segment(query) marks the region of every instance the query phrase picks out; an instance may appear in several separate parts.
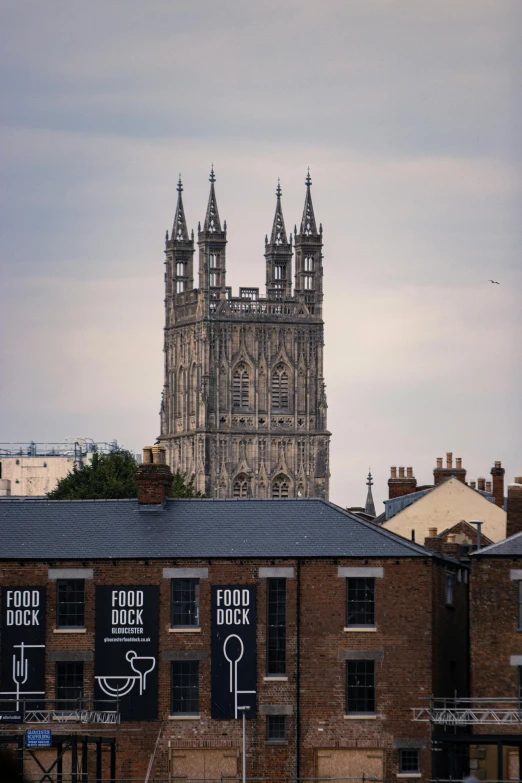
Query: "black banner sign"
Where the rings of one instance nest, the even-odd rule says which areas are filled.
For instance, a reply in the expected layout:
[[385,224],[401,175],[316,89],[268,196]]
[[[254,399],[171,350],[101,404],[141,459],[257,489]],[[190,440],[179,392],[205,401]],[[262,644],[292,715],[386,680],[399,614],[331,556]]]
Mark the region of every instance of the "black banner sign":
[[117,699],[122,720],[157,720],[158,700],[158,642],[159,620],[159,588],[155,586],[128,586],[97,586],[96,591],[95,679],[95,701],[100,700],[100,710],[102,700]]
[[211,646],[211,714],[214,719],[242,718],[242,707],[250,707],[246,712],[246,717],[252,719],[256,717],[256,599],[255,586],[231,586],[213,585],[211,590],[212,635]]
[[2,590],[1,613],[0,691],[0,723],[13,722],[21,722],[24,702],[27,709],[40,709],[44,708],[45,684],[45,637],[46,587],[12,587],[4,586]]

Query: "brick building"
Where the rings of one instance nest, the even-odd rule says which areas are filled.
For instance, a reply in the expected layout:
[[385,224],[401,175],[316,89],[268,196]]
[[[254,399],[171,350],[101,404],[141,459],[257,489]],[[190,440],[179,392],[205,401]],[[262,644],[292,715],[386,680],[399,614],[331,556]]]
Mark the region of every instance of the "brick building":
[[[433,474],[433,484],[419,486],[412,467],[391,467],[391,474],[388,481],[389,499],[384,502],[385,511],[374,521],[387,529],[408,538],[422,542],[432,528],[436,528],[439,534],[443,532],[452,535],[454,531],[462,542],[473,543],[473,534],[466,523],[472,520],[482,520],[482,533],[489,541],[498,541],[506,537],[506,513],[504,509],[504,470],[500,461],[496,461],[491,469],[492,480],[488,481],[483,477],[475,481],[466,482],[466,470],[462,465],[462,458],[457,458],[454,463],[452,452],[447,452],[445,467],[442,458],[437,458]],[[461,523],[465,523],[454,530]]]
[[[35,751],[43,767],[50,767],[58,753],[64,782],[71,765],[84,765],[87,780],[144,778],[157,742],[152,771],[157,778],[213,779],[240,774],[242,731],[238,710],[249,705],[246,738],[248,776],[257,778],[372,777],[392,781],[401,776],[431,778],[430,726],[412,721],[412,708],[433,694],[467,693],[467,578],[451,547],[437,539],[433,552],[360,519],[323,500],[166,500],[167,466],[147,464],[140,467],[138,501],[59,501],[2,499],[0,503],[1,548],[2,648],[0,743],[22,747],[23,730],[31,726],[31,705],[50,720],[54,747]],[[20,662],[20,643],[31,661],[27,685],[16,683],[10,661]],[[119,691],[120,723],[114,723],[114,701],[107,703],[107,694]],[[25,752],[25,770],[37,779],[37,766]],[[223,641],[219,625],[231,622],[236,630]],[[7,701],[17,688],[20,705]],[[25,721],[12,712],[25,706]],[[23,626],[36,617],[38,628]]]
[[520,776],[519,754],[522,746],[520,700],[522,689],[522,478],[517,478],[514,483],[508,485],[507,504],[507,538],[472,554],[471,600],[470,604],[471,694],[477,705],[488,707],[501,717],[500,725],[493,726],[493,720],[469,726],[475,737],[470,737],[470,760],[473,774],[482,779],[511,780]]
[[[464,774],[471,774],[480,780],[497,781],[520,780],[520,766],[522,710],[520,704],[522,690],[522,478],[507,486],[507,538],[481,549],[475,536],[474,545],[480,547],[471,555],[470,598],[470,644],[471,684],[470,695],[467,699],[457,694],[452,698],[440,698],[443,692],[435,693],[429,707],[415,709],[415,722],[431,721],[434,752],[434,777],[460,777]],[[444,546],[442,537],[433,535],[434,547]]]

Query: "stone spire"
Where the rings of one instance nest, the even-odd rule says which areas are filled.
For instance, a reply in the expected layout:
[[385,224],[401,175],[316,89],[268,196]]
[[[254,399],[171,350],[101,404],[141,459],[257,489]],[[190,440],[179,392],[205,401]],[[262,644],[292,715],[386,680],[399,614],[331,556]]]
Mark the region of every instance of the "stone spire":
[[213,164],[211,170],[209,179],[211,184],[208,204],[203,229],[203,231],[211,234],[223,231],[222,230],[217,205],[214,184],[216,180],[213,167]]
[[306,192],[304,208],[300,229],[300,234],[309,237],[318,235],[313,207],[310,188],[312,183],[309,168],[305,182],[306,186]]
[[282,192],[279,179],[276,191],[276,197],[277,197],[275,214],[274,219],[270,241],[270,244],[277,246],[286,245],[288,244],[288,240],[282,211],[281,198]]
[[372,492],[373,479],[372,479],[371,470],[368,475],[367,482],[368,490],[365,507],[365,512],[369,515],[375,517],[376,515],[375,507]]
[[171,239],[178,242],[190,240],[188,232],[182,198],[182,194],[183,188],[180,174],[177,186],[178,197],[173,226]]
[[265,239],[266,276],[267,286],[267,298],[274,298],[278,299],[290,297],[292,293],[292,246],[287,237],[282,210],[281,199],[282,190],[278,179],[276,194],[277,199],[274,220],[270,240]]

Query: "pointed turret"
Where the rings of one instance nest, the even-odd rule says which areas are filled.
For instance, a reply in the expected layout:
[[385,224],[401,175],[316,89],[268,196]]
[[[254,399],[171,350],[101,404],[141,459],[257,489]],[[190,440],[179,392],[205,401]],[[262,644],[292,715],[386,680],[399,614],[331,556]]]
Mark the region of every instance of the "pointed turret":
[[313,207],[310,188],[312,183],[309,168],[305,182],[306,186],[306,192],[304,208],[300,229],[300,234],[309,237],[318,235],[317,229]]
[[215,192],[214,184],[216,180],[213,165],[212,166],[209,180],[211,184],[208,204],[203,229],[204,232],[214,233],[221,232],[221,227]]
[[210,175],[210,193],[203,228],[199,227],[198,236],[198,244],[200,249],[199,260],[199,288],[208,292],[210,297],[215,299],[225,296],[226,272],[226,220],[221,227],[215,190],[215,184],[216,178],[212,164]]
[[374,517],[376,516],[375,507],[372,492],[373,479],[372,479],[371,470],[368,475],[367,482],[368,490],[365,507],[365,513]]
[[183,187],[180,174],[177,185],[178,197],[173,226],[170,238],[167,230],[165,247],[166,261],[166,274],[165,278],[166,286],[166,304],[167,312],[166,319],[167,325],[173,316],[172,307],[175,303],[177,294],[182,294],[193,288],[193,268],[194,238],[188,232],[182,198]]
[[295,279],[295,292],[297,297],[306,304],[311,314],[321,316],[322,308],[322,225],[318,232],[311,196],[311,188],[312,182],[309,169],[305,180],[306,189],[305,200],[302,219],[299,232],[295,237],[296,266]]
[[276,191],[277,202],[276,200],[276,207],[271,235],[270,244],[277,245],[288,245],[288,240],[282,211],[281,198],[282,192],[279,179]]
[[182,184],[181,176],[180,174],[177,186],[178,199],[175,213],[171,239],[176,242],[185,241],[189,241],[189,236],[185,216],[182,198],[183,185]]
[[267,298],[280,298],[291,297],[291,277],[292,243],[288,241],[282,209],[281,198],[282,192],[279,180],[276,190],[276,207],[270,241],[265,237],[265,250],[267,281]]

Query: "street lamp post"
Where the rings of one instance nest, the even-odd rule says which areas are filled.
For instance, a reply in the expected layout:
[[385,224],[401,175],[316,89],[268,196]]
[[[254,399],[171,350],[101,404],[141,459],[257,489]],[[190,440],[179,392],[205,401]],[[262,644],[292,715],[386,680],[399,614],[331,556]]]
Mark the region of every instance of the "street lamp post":
[[247,778],[246,777],[246,711],[250,710],[250,706],[238,706],[237,710],[242,712],[242,721],[243,743],[242,768],[242,783],[246,783]]

